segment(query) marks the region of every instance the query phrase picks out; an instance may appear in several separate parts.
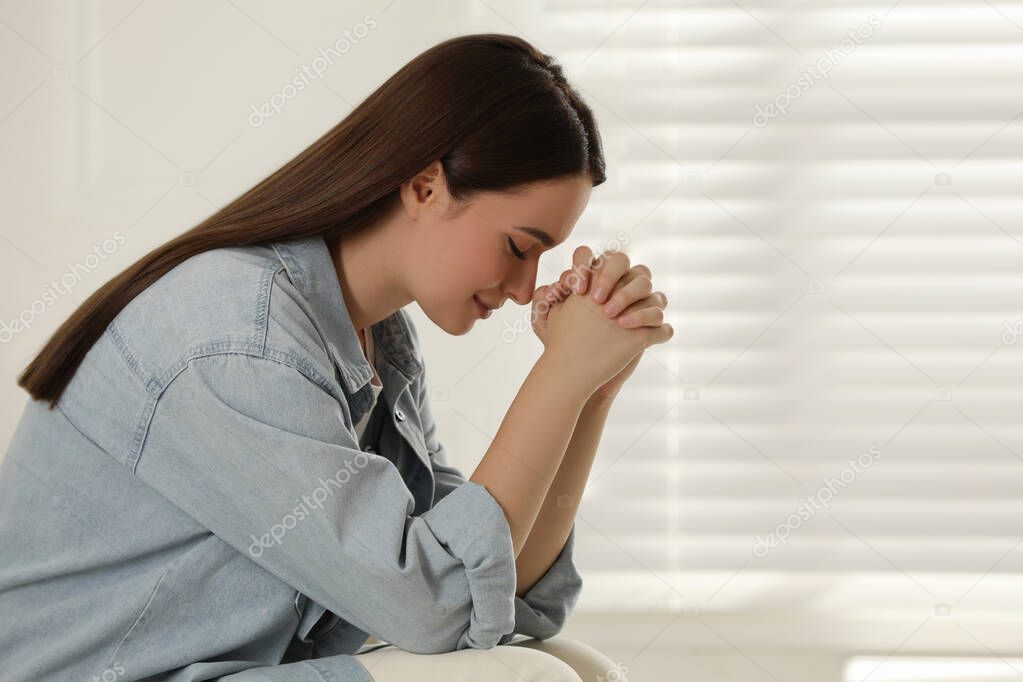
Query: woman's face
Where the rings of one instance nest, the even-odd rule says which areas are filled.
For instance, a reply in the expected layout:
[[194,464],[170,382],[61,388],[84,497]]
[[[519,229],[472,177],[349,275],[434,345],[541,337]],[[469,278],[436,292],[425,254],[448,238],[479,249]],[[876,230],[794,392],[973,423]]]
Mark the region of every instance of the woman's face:
[[525,185],[513,193],[485,192],[462,204],[453,203],[440,174],[417,186],[413,180],[403,188],[403,201],[420,201],[411,244],[410,283],[414,297],[428,318],[452,335],[466,334],[481,316],[477,300],[491,308],[498,308],[509,298],[520,305],[530,304],[536,285],[539,255],[544,251],[565,241],[588,202],[592,186],[589,175],[581,174]]

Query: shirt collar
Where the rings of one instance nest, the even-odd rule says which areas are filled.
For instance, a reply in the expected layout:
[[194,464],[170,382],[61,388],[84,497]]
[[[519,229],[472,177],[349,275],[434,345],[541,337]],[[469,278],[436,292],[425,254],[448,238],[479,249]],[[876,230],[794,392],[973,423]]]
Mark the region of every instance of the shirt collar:
[[[327,338],[328,348],[339,368],[350,394],[354,394],[371,380],[373,371],[362,350],[358,336],[347,309],[331,254],[322,234],[293,240],[275,242],[272,246],[292,281],[306,299],[315,321]],[[423,365],[419,357],[418,337],[410,319],[403,309],[399,309],[387,317],[371,326],[378,358],[381,355],[412,382],[422,371]]]

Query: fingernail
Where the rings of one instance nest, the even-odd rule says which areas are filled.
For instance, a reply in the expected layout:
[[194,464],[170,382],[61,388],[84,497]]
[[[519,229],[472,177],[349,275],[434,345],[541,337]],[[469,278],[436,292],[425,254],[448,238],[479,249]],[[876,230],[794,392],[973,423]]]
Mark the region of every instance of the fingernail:
[[595,301],[599,303],[603,301],[606,291],[603,287],[598,287],[600,288],[595,289],[593,293],[593,297]]
[[611,301],[604,306],[604,310],[607,315],[612,316],[618,314],[618,307],[617,302]]

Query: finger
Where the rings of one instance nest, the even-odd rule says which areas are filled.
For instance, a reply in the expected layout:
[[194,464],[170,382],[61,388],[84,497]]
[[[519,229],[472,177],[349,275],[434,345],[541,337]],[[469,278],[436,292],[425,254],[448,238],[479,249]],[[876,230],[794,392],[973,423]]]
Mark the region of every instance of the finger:
[[637,322],[636,318],[627,316],[647,308],[655,308],[663,310],[667,304],[667,299],[664,293],[659,291],[655,291],[645,298],[632,304],[622,311],[615,320],[621,325],[626,327],[643,326],[657,326],[649,324],[649,320],[656,319],[656,315],[652,317],[648,314],[640,320],[646,320]]
[[631,304],[622,311],[620,311],[619,316],[623,314],[639,308],[643,308],[651,306],[655,306],[664,309],[667,305],[667,299],[665,294],[660,291],[654,291],[644,298]]
[[645,328],[642,330],[646,337],[645,341],[647,346],[666,342],[672,338],[674,334],[674,330],[671,324],[665,323],[657,327]]
[[536,304],[541,301],[552,303],[562,300],[568,292],[564,284],[560,280],[551,284],[540,287],[534,292],[533,300]]
[[630,270],[630,264],[628,256],[624,252],[617,251],[601,256],[599,268],[591,278],[592,294],[594,300],[598,303],[604,303],[618,280]]
[[612,317],[625,310],[635,302],[643,300],[651,294],[653,287],[652,282],[649,277],[641,274],[635,274],[637,268],[633,268],[626,276],[619,280],[619,284],[603,306],[605,314]]
[[576,271],[571,268],[565,270],[562,272],[556,285],[560,293],[564,295],[571,293],[574,289],[575,284],[577,284],[579,280]]
[[592,251],[588,246],[582,245],[573,250],[573,264],[572,269],[575,274],[568,283],[572,291],[581,294],[585,294],[591,278],[593,256]]
[[656,305],[649,305],[634,309],[621,314],[616,320],[619,325],[625,328],[648,327],[659,327],[664,321],[664,310]]
[[543,285],[535,289],[532,298],[532,303],[534,306],[539,303],[548,300],[549,296],[550,296],[553,285]]
[[619,315],[629,312],[634,309],[643,307],[654,306],[662,308],[666,308],[667,304],[667,297],[662,291],[654,291],[645,297],[632,303],[623,310],[619,312]]
[[535,333],[542,337],[546,328],[548,314],[550,310],[560,299],[560,295],[557,290],[556,285],[545,285],[535,289],[532,299],[530,318],[531,325]]
[[534,293],[531,309],[531,318],[535,327],[538,323],[542,329],[546,323],[547,315],[550,309],[559,302],[561,297],[554,285],[547,285],[537,289]]
[[619,290],[642,273],[638,271],[638,266],[634,266],[622,275],[614,284],[613,288],[606,298],[609,301],[611,297]]

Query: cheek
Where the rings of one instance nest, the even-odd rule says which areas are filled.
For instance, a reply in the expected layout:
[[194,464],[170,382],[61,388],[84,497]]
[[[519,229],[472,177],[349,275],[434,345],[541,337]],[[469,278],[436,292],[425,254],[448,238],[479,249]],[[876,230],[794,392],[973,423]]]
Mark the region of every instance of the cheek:
[[499,248],[493,243],[485,243],[481,240],[464,239],[455,247],[446,251],[442,271],[438,275],[446,281],[452,291],[469,296],[478,291],[495,287],[507,274],[507,263],[503,258]]
[[478,254],[467,269],[467,278],[471,278],[469,285],[476,291],[497,287],[506,276],[507,272],[507,263],[499,254],[495,255],[491,253],[483,257]]

